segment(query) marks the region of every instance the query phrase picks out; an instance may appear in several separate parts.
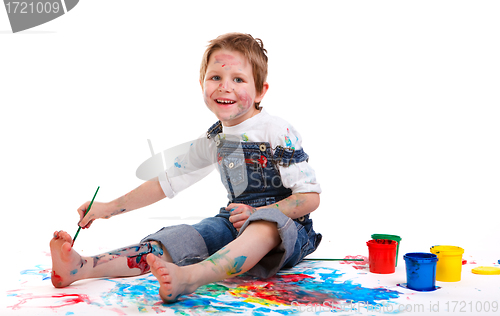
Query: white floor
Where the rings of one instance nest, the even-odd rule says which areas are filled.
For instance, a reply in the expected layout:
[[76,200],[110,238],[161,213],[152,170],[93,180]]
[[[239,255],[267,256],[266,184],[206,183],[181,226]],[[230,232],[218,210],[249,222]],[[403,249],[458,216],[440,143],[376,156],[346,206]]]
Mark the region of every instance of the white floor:
[[[56,292],[47,282],[19,272],[48,266],[48,244],[53,232],[62,229],[73,235],[78,227],[76,209],[101,186],[96,201],[106,202],[123,195],[142,183],[135,175],[137,167],[151,155],[147,139],[151,139],[155,153],[199,137],[216,119],[205,107],[198,79],[200,60],[208,41],[225,32],[240,31],[261,38],[269,52],[269,91],[261,104],[269,113],[284,117],[302,134],[304,147],[323,189],[320,208],[313,215],[316,230],[325,236],[316,257],[329,258],[368,254],[366,242],[374,232],[402,236],[397,273],[387,276],[357,275],[364,285],[391,287],[405,281],[402,254],[409,252],[426,252],[434,245],[453,245],[465,248],[465,260],[490,267],[500,259],[498,226],[500,203],[499,93],[500,45],[496,40],[500,35],[499,3],[495,1],[460,1],[416,2],[386,1],[327,2],[260,1],[229,3],[147,1],[147,5],[127,0],[109,0],[98,2],[81,1],[73,10],[57,19],[25,32],[12,34],[7,16],[0,7],[0,132],[2,143],[0,159],[3,256],[0,265],[4,275],[0,286],[6,291],[18,289],[39,295]],[[227,200],[215,173],[170,201],[164,201],[133,213],[95,222],[90,230],[82,231],[74,248],[88,255],[136,243],[142,237],[174,222],[192,222],[214,214]],[[445,285],[433,293],[414,293],[403,290],[399,303],[422,303],[427,308],[439,303],[439,313],[450,315],[463,305],[475,308],[499,298],[499,276],[480,276],[469,273],[476,264],[464,265],[462,281]],[[71,290],[98,294],[110,281],[85,282]],[[0,313],[29,314],[29,309],[4,308],[16,303],[15,296],[2,296]],[[42,309],[44,313],[70,315],[79,311]],[[351,266],[329,263],[347,273]],[[484,314],[476,309],[465,314]],[[131,313],[121,309],[110,314]],[[81,313],[95,312],[82,307]]]

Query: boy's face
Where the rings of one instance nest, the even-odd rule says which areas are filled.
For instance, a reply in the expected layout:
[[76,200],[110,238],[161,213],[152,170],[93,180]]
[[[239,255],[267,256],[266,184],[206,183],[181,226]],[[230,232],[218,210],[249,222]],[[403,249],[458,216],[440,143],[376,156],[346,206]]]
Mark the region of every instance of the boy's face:
[[257,96],[251,63],[240,53],[235,51],[223,50],[217,50],[212,53],[209,60],[204,82],[200,82],[203,92],[204,100],[207,106],[225,126],[235,126],[260,112],[255,107],[253,102],[260,102],[266,93],[269,85],[265,83],[261,94]]

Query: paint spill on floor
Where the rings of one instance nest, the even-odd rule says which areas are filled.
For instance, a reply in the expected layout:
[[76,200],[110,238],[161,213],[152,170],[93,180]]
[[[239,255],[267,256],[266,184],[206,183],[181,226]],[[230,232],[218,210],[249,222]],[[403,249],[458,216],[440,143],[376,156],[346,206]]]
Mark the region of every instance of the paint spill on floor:
[[[79,309],[89,305],[124,315],[129,311],[161,313],[174,313],[180,315],[195,315],[209,313],[220,313],[266,315],[273,313],[288,315],[303,311],[310,311],[311,306],[322,307],[318,311],[343,311],[348,304],[355,307],[358,303],[376,306],[381,304],[385,306],[397,303],[390,301],[398,298],[402,293],[385,288],[367,288],[348,279],[337,269],[322,266],[320,262],[307,262],[292,269],[283,271],[274,277],[266,279],[259,279],[246,275],[201,287],[193,294],[181,297],[175,304],[163,304],[158,294],[158,284],[155,278],[150,274],[142,277],[107,280],[113,284],[110,289],[96,295],[73,294],[37,295],[17,290],[9,291],[8,296],[17,298],[18,302],[8,307],[14,309],[30,307],[58,309],[62,307],[74,306]],[[20,273],[27,275],[41,275],[43,280],[50,275],[50,269],[45,269],[41,266],[37,266],[38,269],[25,270]],[[75,283],[70,292],[86,292],[84,284]],[[54,300],[47,302],[49,296]],[[51,288],[50,282],[44,281]]]
[[368,270],[369,268],[369,264],[368,257],[360,255],[352,256],[349,255],[349,256],[344,257],[344,259],[361,259],[364,261],[341,261],[340,264],[347,264],[352,265],[353,268],[360,270]]
[[37,265],[36,264],[35,269],[29,269],[23,270],[19,273],[22,275],[33,275],[42,277],[42,280],[50,280],[51,273],[51,269],[42,267],[42,265]]
[[157,313],[173,310],[176,314],[185,315],[197,315],[201,313],[251,313],[255,315],[261,315],[272,312],[287,315],[294,313],[300,310],[306,310],[308,306],[323,306],[322,311],[328,310],[337,311],[344,309],[349,304],[361,303],[365,305],[391,304],[390,300],[398,298],[401,293],[396,291],[383,288],[366,288],[349,280],[341,280],[343,274],[338,270],[332,268],[318,267],[312,267],[296,268],[292,271],[285,271],[272,278],[262,280],[248,276],[243,276],[204,286],[200,288],[193,294],[182,297],[174,304],[167,305],[162,303],[158,295],[158,285],[153,276],[137,278],[132,282],[125,280],[113,280],[116,284],[112,290],[102,294],[102,298],[106,305],[116,305],[129,308],[135,307],[140,311],[151,309]]

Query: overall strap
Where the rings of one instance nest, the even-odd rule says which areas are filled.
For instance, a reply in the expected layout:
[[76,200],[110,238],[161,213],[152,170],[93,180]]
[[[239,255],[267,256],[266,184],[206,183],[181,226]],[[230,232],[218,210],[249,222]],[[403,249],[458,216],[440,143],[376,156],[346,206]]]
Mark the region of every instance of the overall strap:
[[297,163],[305,161],[308,161],[309,157],[307,153],[305,153],[303,149],[296,150],[293,148],[287,147],[277,146],[274,153],[273,157],[273,161],[277,164],[287,167],[291,164]]
[[210,139],[214,136],[218,135],[216,134],[222,133],[222,124],[220,120],[219,121],[212,125],[207,132],[207,138]]

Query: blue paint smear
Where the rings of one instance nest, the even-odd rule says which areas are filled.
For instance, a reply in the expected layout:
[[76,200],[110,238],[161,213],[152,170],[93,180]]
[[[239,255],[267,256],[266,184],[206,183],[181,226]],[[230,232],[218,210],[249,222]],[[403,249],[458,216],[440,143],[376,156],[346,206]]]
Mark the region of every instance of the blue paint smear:
[[78,271],[78,269],[77,269],[70,271],[71,276],[72,275],[75,275]]
[[45,267],[41,265],[37,265],[36,264],[35,269],[28,269],[20,271],[20,274],[23,275],[27,275],[38,276],[42,277],[42,280],[50,280],[51,276],[51,269],[47,267]]
[[[292,272],[281,272],[275,277],[263,280],[244,275],[221,282],[210,284],[199,288],[195,293],[180,297],[176,303],[164,305],[158,293],[159,287],[157,280],[151,275],[130,279],[122,279],[108,280],[115,283],[115,287],[109,291],[101,294],[105,305],[133,308],[137,308],[138,312],[156,311],[156,313],[172,310],[177,314],[184,315],[195,315],[209,313],[221,313],[267,315],[272,312],[284,315],[289,315],[297,313],[297,308],[291,305],[292,300],[301,304],[315,303],[329,301],[336,312],[335,307],[353,303],[369,304],[375,306],[387,306],[397,303],[390,301],[397,298],[402,293],[384,288],[366,288],[349,280],[340,280],[343,274],[338,270],[331,268],[319,267],[300,270],[296,269]],[[291,304],[285,304],[271,300],[259,299],[255,289],[255,284],[265,292],[274,293],[280,298],[287,297]]]

